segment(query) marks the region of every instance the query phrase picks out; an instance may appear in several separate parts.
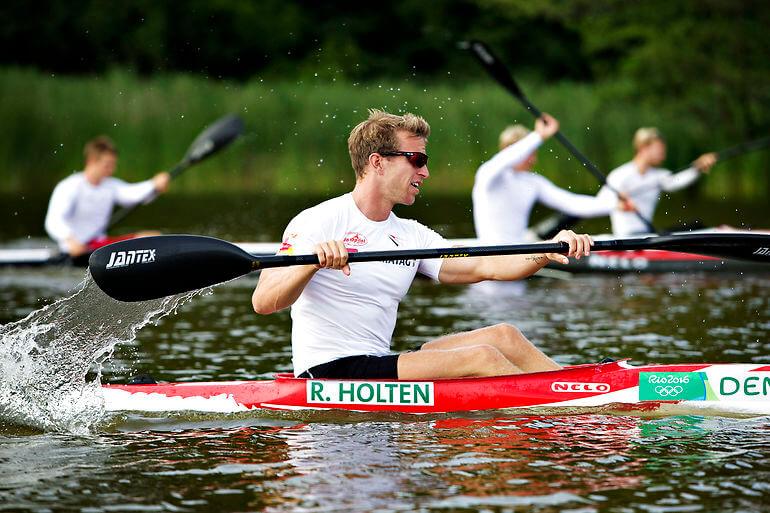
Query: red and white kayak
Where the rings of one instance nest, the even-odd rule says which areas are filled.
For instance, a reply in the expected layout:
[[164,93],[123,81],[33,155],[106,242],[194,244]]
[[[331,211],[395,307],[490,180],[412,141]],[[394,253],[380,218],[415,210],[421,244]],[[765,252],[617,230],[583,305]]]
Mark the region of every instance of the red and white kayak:
[[102,389],[106,410],[111,411],[151,411],[174,412],[189,411],[230,413],[254,410],[344,410],[364,412],[395,412],[421,414],[540,408],[577,410],[604,408],[623,411],[632,410],[684,413],[745,415],[770,415],[770,365],[746,364],[682,364],[633,366],[624,361],[574,366],[555,371],[498,377],[408,381],[392,380],[349,380],[296,378],[289,374],[277,374],[274,380],[254,381],[170,383],[119,385],[104,385]]

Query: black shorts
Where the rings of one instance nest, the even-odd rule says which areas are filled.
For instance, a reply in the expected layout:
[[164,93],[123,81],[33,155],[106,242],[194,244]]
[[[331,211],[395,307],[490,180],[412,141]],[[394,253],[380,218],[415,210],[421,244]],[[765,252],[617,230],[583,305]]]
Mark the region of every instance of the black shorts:
[[381,356],[365,355],[360,355],[345,357],[315,366],[302,373],[298,377],[305,378],[359,379],[398,379],[397,365],[399,354],[390,354]]

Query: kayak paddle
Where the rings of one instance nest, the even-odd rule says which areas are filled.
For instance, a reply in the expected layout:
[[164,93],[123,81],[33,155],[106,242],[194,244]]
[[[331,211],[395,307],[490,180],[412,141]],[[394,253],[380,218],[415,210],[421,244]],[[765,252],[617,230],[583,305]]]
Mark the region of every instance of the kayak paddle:
[[[215,238],[190,235],[167,235],[138,238],[119,242],[97,249],[89,258],[89,269],[98,286],[112,298],[122,301],[143,301],[194,290],[224,282],[260,269],[319,263],[316,255],[279,255],[257,256],[249,254],[234,244]],[[737,258],[770,263],[770,234],[710,233],[595,241],[592,251],[657,249],[729,258]],[[564,241],[515,245],[439,248],[349,253],[349,262],[444,258],[543,253],[569,253],[569,246]]]
[[[770,136],[740,143],[731,147],[716,152],[716,164],[731,158],[737,157],[746,153],[763,149],[770,145]],[[655,184],[637,188],[627,192],[631,195],[636,195],[653,189],[658,186]],[[681,168],[674,173],[677,173],[689,169],[693,166],[692,162],[690,165]]]
[[[560,230],[570,228],[582,220],[583,218],[578,217],[567,214],[554,214],[532,227],[531,231],[540,239],[549,239],[556,235]],[[717,152],[717,163],[742,155],[746,153],[763,149],[770,145],[770,136],[744,142]],[[635,195],[658,187],[657,183],[649,186],[627,191],[628,196]],[[689,169],[691,165],[679,169],[676,173]]]
[[760,138],[743,142],[723,150],[717,152],[717,163],[727,159],[739,156],[746,153],[759,150],[770,146],[770,136]]
[[[477,59],[486,70],[496,81],[517,98],[536,119],[542,117],[542,113],[524,94],[509,71],[495,55],[487,45],[480,41],[460,42],[460,48],[469,50]],[[592,173],[601,185],[605,186],[620,197],[619,192],[607,182],[606,176],[599,170],[597,166],[584,155],[559,131],[555,134],[555,138]],[[651,221],[635,210],[635,214],[644,224],[650,233],[658,233]]]
[[[229,145],[234,140],[243,132],[243,121],[236,115],[228,115],[218,120],[213,124],[204,129],[191,144],[183,158],[169,173],[172,179],[177,177],[184,171],[193,165],[203,160]],[[110,229],[122,220],[139,205],[151,203],[157,196],[153,194],[145,202],[121,209],[112,216],[109,225]]]

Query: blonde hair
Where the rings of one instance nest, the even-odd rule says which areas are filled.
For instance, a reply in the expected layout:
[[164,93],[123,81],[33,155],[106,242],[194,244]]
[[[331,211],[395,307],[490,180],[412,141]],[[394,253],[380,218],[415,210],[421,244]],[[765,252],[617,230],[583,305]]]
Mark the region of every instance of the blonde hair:
[[633,148],[638,152],[642,148],[648,145],[655,140],[664,140],[659,130],[654,127],[641,127],[635,133],[633,139]]
[[376,109],[369,109],[369,117],[352,129],[348,141],[348,148],[351,159],[351,163],[357,178],[363,177],[365,168],[371,153],[391,151],[398,151],[397,133],[402,130],[414,136],[427,139],[430,134],[430,127],[424,118],[410,113],[402,115],[395,115]]
[[499,137],[499,149],[501,150],[517,142],[527,136],[531,131],[526,126],[519,124],[507,126],[501,133]]
[[83,154],[86,162],[99,157],[103,154],[109,153],[115,156],[118,154],[117,149],[113,141],[108,137],[104,135],[101,135],[87,142],[84,147]]

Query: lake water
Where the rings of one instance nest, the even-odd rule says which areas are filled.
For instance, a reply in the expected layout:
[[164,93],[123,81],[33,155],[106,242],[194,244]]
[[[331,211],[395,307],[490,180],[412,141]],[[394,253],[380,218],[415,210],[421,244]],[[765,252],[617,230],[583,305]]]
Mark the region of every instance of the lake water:
[[[0,357],[5,369],[0,388],[0,511],[463,511],[616,512],[768,511],[770,493],[770,417],[746,418],[675,416],[658,418],[602,415],[508,416],[493,413],[434,417],[340,414],[308,417],[301,414],[177,415],[150,414],[108,415],[90,403],[73,401],[70,384],[82,385],[100,373],[102,382],[122,382],[139,373],[174,381],[257,379],[290,369],[290,319],[286,312],[260,318],[251,311],[250,295],[258,277],[249,276],[174,303],[154,302],[127,307],[104,296],[76,269],[0,270]],[[407,348],[443,334],[501,322],[513,323],[562,365],[590,362],[606,357],[631,358],[633,363],[723,362],[770,363],[770,273],[766,274],[582,276],[566,280],[533,279],[491,294],[472,288],[416,281],[401,307],[394,348]],[[275,240],[302,200],[289,201],[267,209],[257,202],[215,215],[204,208],[173,201],[159,228],[243,240]],[[469,206],[462,200],[444,200],[439,217],[420,207],[414,213],[452,237],[469,235],[464,214]],[[5,236],[5,240],[38,234],[31,225]],[[57,384],[49,399],[40,383]],[[24,412],[19,397],[36,403]]]

